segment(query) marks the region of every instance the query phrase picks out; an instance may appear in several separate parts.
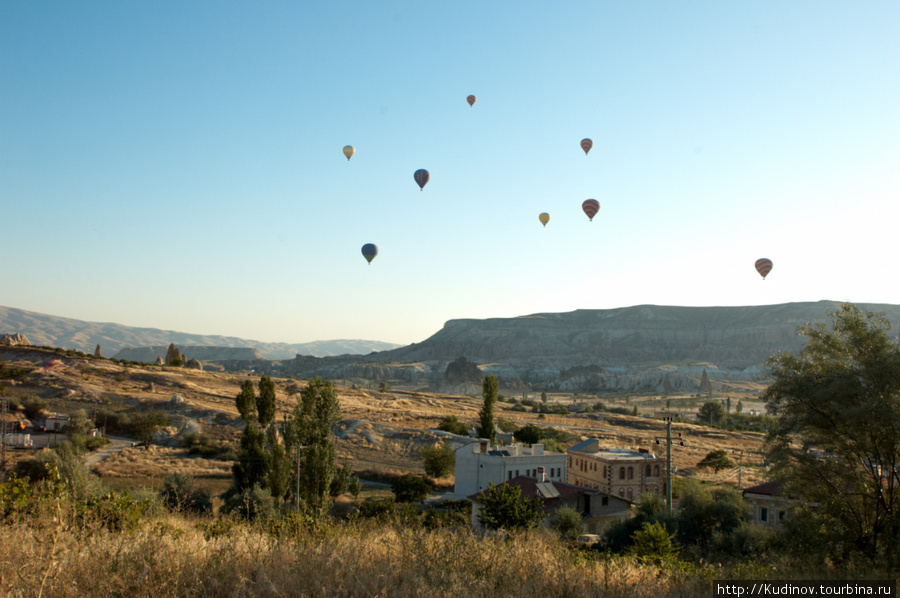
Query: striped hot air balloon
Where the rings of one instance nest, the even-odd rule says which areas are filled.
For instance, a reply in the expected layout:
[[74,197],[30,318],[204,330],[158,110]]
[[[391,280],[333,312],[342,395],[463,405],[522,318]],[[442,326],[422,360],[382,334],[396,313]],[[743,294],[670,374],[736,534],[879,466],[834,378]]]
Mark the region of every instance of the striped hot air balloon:
[[414,179],[416,183],[420,186],[420,190],[423,190],[425,185],[429,182],[430,178],[430,174],[427,170],[423,169],[418,169],[414,174]]
[[588,217],[591,222],[593,218],[596,215],[600,208],[600,205],[598,201],[594,199],[588,199],[583,202],[582,207],[584,212]]
[[370,265],[372,261],[376,256],[378,252],[378,249],[376,245],[371,243],[366,243],[368,244],[363,245],[361,251],[362,254]]
[[468,95],[470,96],[467,96],[467,101],[470,106],[473,106],[476,101],[476,96],[472,95]]
[[539,215],[539,219],[543,226],[546,226],[550,219],[550,215],[546,212]]
[[586,139],[581,140],[580,145],[586,155],[588,154],[592,147],[592,140],[588,138],[584,138]]
[[773,263],[770,259],[762,258],[755,261],[755,268],[764,280],[769,273],[773,267]]

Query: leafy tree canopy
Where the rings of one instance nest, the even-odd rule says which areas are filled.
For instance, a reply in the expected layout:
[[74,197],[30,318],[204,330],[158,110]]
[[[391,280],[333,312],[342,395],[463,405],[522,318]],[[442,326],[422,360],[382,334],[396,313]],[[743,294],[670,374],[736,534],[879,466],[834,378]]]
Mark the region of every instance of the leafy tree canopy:
[[493,485],[481,496],[482,509],[480,515],[481,524],[487,529],[521,530],[536,527],[545,517],[540,499],[522,497],[520,487],[508,484],[502,484],[498,486]]
[[773,465],[772,474],[784,484],[786,493],[817,505],[816,510],[828,519],[827,526],[841,531],[849,546],[875,560],[883,558],[898,563],[900,559],[896,546],[900,546],[900,346],[896,337],[890,335],[890,326],[882,315],[863,311],[848,303],[831,314],[831,327],[821,323],[802,326],[799,331],[809,340],[798,356],[782,353],[770,359],[769,365],[774,381],[763,394],[768,411],[777,419],[767,438],[767,457]]
[[723,449],[710,451],[700,462],[697,463],[697,467],[704,468],[713,468],[716,474],[720,469],[734,467],[734,463],[729,457],[728,451]]

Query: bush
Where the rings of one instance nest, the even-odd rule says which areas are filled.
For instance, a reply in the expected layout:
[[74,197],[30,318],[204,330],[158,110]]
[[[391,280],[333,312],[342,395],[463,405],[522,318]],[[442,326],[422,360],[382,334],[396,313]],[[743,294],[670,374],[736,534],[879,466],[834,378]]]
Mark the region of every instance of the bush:
[[387,521],[394,518],[396,509],[396,501],[392,498],[365,501],[359,504],[357,512],[359,517],[367,519],[377,519],[383,521]]
[[34,396],[29,396],[24,399],[22,404],[24,409],[25,414],[28,419],[37,419],[43,415],[47,410],[48,405],[44,400]]
[[462,436],[467,436],[469,431],[467,426],[458,421],[458,419],[454,416],[446,416],[438,425],[438,429]]
[[424,522],[425,527],[432,529],[446,527],[468,527],[471,522],[471,516],[472,502],[466,499],[459,500],[447,500],[430,506],[425,513]]
[[187,512],[199,514],[212,514],[212,504],[209,492],[205,489],[197,487],[193,478],[185,473],[172,473],[165,478],[163,487],[159,495],[164,505],[172,511],[181,512]]
[[583,520],[581,515],[572,507],[565,506],[560,508],[551,516],[550,521],[551,528],[555,530],[564,540],[572,540],[581,535],[584,530]]
[[222,507],[222,513],[238,516],[250,521],[269,518],[275,515],[275,502],[269,491],[256,485],[251,488],[226,495],[225,501]]
[[630,551],[634,556],[641,560],[658,564],[669,562],[675,559],[678,551],[672,543],[673,536],[668,533],[664,524],[657,522],[644,521],[640,530],[636,531],[631,537],[632,545]]
[[392,491],[395,495],[396,501],[400,503],[418,503],[423,501],[432,489],[432,485],[425,478],[409,474],[405,474],[392,484]]

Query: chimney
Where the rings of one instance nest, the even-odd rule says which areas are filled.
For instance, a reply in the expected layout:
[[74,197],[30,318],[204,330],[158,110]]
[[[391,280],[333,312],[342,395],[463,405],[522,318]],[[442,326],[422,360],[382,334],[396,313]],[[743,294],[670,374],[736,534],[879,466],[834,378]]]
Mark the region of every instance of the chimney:
[[544,445],[542,444],[535,444],[533,445],[532,446],[532,456],[542,456],[544,453]]
[[479,440],[480,446],[480,451],[483,455],[488,453],[489,445],[490,441],[488,440]]

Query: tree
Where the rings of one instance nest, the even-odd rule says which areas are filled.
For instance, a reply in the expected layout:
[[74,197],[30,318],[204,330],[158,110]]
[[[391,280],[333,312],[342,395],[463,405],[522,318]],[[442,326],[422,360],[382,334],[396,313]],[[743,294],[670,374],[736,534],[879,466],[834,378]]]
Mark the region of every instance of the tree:
[[310,381],[302,392],[291,417],[285,427],[285,438],[289,447],[296,447],[299,453],[299,478],[300,498],[314,514],[319,515],[324,511],[332,480],[335,474],[335,448],[331,435],[333,426],[339,421],[340,409],[336,393],[331,382],[317,377]]
[[424,464],[425,473],[430,476],[436,478],[444,477],[454,470],[455,462],[455,452],[451,449],[447,443],[444,443],[424,448],[422,453]]
[[711,451],[699,462],[697,463],[697,467],[704,468],[713,468],[716,475],[720,469],[734,467],[734,462],[730,459],[726,450],[721,449]]
[[266,443],[266,434],[252,422],[248,422],[240,438],[239,449],[237,459],[232,466],[233,484],[232,491],[238,492],[252,489],[255,485],[261,488],[268,486],[268,477],[270,466],[269,456],[265,449]]
[[86,410],[82,409],[77,409],[70,413],[69,420],[63,429],[71,441],[82,444],[83,445],[85,439],[90,433],[94,426],[93,422],[88,417]]
[[731,488],[718,488],[710,491],[698,485],[686,487],[679,503],[677,534],[683,544],[697,544],[703,547],[708,546],[718,534],[730,534],[738,527],[748,514],[749,508],[743,500],[740,492]]
[[421,503],[432,489],[432,485],[424,478],[419,476],[414,476],[410,474],[405,474],[397,479],[392,486],[392,492],[394,493],[396,502],[401,503]]
[[483,392],[484,402],[481,410],[479,414],[480,422],[478,433],[478,437],[489,439],[492,445],[496,442],[496,428],[494,424],[494,406],[497,402],[499,386],[497,378],[491,375],[484,378],[483,385]]
[[697,418],[700,421],[711,425],[719,423],[725,416],[725,410],[719,401],[707,401],[699,408]]
[[241,383],[241,389],[236,398],[236,406],[243,420],[246,422],[256,418],[256,395],[252,381],[246,380]]
[[540,427],[534,424],[527,424],[512,434],[516,440],[530,445],[541,442],[544,436],[544,430]]
[[889,334],[890,327],[883,315],[862,311],[846,302],[838,311],[832,312],[830,329],[823,323],[800,326],[800,332],[809,340],[798,356],[782,352],[768,361],[774,381],[763,393],[768,412],[775,417],[775,424],[769,431],[766,448],[773,474],[784,483],[784,493],[818,505],[815,509],[825,520],[825,528],[838,530],[846,540],[845,555],[855,550],[873,560],[900,561],[897,549],[900,544],[900,342]]
[[517,486],[504,483],[498,486],[491,485],[481,496],[482,509],[480,515],[481,524],[487,529],[521,530],[536,527],[545,517],[540,499],[521,497],[521,489]]
[[274,420],[276,413],[276,402],[275,385],[271,378],[267,376],[262,376],[258,384],[260,393],[256,400],[256,404],[257,418],[261,426],[266,427]]
[[131,430],[135,437],[147,448],[152,441],[159,428],[169,423],[169,419],[162,411],[152,411],[134,416],[131,420]]

